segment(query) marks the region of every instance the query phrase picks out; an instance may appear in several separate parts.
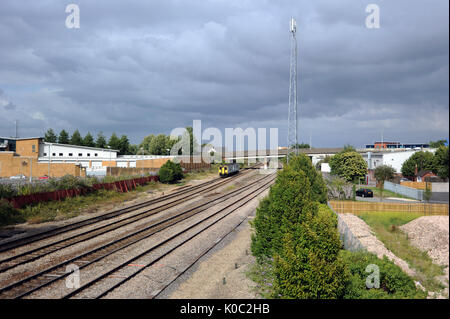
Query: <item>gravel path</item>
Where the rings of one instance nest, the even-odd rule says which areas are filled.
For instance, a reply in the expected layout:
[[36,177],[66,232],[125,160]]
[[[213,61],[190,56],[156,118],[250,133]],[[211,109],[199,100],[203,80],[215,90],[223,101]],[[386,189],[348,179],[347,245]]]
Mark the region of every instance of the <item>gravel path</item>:
[[[177,290],[170,294],[165,294],[164,297],[171,299],[253,299],[258,298],[254,291],[255,283],[246,277],[246,272],[255,260],[250,251],[251,231],[248,220],[254,217],[249,216],[230,238],[225,239],[224,243],[197,265],[190,277],[180,284]],[[222,282],[225,277],[225,284]]]

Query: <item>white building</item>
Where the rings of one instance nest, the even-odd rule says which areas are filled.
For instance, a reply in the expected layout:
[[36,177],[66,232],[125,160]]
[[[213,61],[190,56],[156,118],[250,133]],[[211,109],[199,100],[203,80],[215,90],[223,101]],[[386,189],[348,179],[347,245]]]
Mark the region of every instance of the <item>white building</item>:
[[389,150],[366,152],[361,154],[367,163],[369,170],[373,170],[377,167],[381,165],[387,165],[391,166],[395,169],[396,173],[401,173],[401,168],[404,162],[412,156],[415,152],[422,151],[432,152],[435,153],[436,149],[406,150],[398,149],[393,150]]
[[[146,160],[164,158],[173,158],[173,156],[143,155],[118,155],[118,150],[103,148],[99,148],[64,144],[41,142],[39,146],[39,154],[38,161],[42,163],[48,163],[49,161],[52,163],[70,163],[79,164],[83,167],[89,168],[93,170],[102,169],[107,166],[128,167],[136,167],[136,161],[141,160]],[[114,162],[113,165],[107,163],[109,162]]]
[[38,160],[39,162],[64,163],[77,163],[84,167],[102,167],[104,161],[115,161],[118,157],[118,150],[89,147],[54,143],[42,142],[39,147],[39,155]]

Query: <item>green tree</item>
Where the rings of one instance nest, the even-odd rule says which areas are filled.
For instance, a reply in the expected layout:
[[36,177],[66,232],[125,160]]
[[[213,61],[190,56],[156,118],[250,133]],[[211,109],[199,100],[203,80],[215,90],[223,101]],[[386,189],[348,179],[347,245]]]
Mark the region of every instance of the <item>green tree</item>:
[[408,158],[403,164],[401,170],[402,175],[406,177],[411,177],[415,176],[415,169],[417,164],[417,171],[426,170],[435,170],[434,166],[433,153],[429,152],[422,151],[418,151]]
[[83,145],[89,147],[95,147],[95,144],[94,139],[90,132],[88,132],[85,136],[83,140]]
[[442,146],[446,146],[444,145],[448,142],[447,141],[446,139],[442,139],[440,140],[434,141],[430,141],[429,146],[430,144],[430,148],[438,148]]
[[117,136],[115,132],[113,132],[108,142],[108,146],[112,149],[116,150],[120,150],[120,140]]
[[348,151],[344,150],[339,153],[331,157],[329,165],[331,169],[331,174],[341,177],[348,181],[355,181],[360,179],[358,178],[364,178],[367,172],[367,164],[359,153],[352,151]]
[[292,149],[309,149],[310,147],[310,145],[305,143],[300,143],[302,144],[297,143],[297,144],[292,145]]
[[386,165],[381,165],[376,168],[374,172],[374,175],[377,181],[380,183],[380,187],[381,199],[383,199],[384,182],[387,180],[391,180],[394,178],[395,170],[392,166]]
[[166,137],[164,134],[160,134],[158,135],[152,139],[150,146],[150,154],[155,155],[167,155],[166,144]]
[[82,146],[83,144],[83,140],[80,133],[78,129],[76,130],[75,130],[71,137],[70,142],[71,145],[78,145]]
[[252,224],[255,230],[252,240],[252,251],[257,258],[270,257],[282,248],[284,235],[288,232],[293,232],[296,224],[300,222],[308,216],[314,214],[317,210],[317,201],[326,202],[327,192],[326,188],[320,175],[314,176],[318,173],[314,170],[308,156],[302,155],[292,157],[289,162],[278,175],[275,184],[271,187],[268,197],[262,200],[260,205],[257,209],[256,216]]
[[53,130],[50,127],[45,134],[44,141],[50,143],[56,143],[57,141],[57,137]]
[[129,154],[133,155],[137,155],[139,150],[138,145],[134,144],[131,144],[129,147]]
[[337,217],[325,208],[321,209],[315,214],[296,224],[294,233],[286,233],[283,242],[283,249],[274,257],[274,284],[275,294],[280,294],[282,298],[297,299],[338,299],[344,296],[349,273],[345,264],[339,257],[339,253],[341,246],[337,229]]
[[191,127],[186,127],[186,131],[183,135],[182,140],[185,144],[188,140],[189,142],[189,146],[187,144],[182,146],[183,150],[183,154],[187,152],[187,147],[189,147],[189,151],[189,155],[198,154],[200,147],[195,138],[193,134],[193,128]]
[[122,155],[127,155],[131,152],[129,152],[130,144],[127,136],[126,135],[122,135],[119,142],[119,153]]
[[448,179],[449,175],[449,147],[447,146],[440,146],[436,151],[433,158],[433,172],[443,179]]
[[354,148],[355,147],[349,144],[346,144],[341,152],[345,153],[346,152],[356,152],[356,149]]
[[143,140],[139,145],[139,149],[143,148],[142,149],[142,150],[144,154],[148,152],[149,154],[150,152],[150,145],[152,141],[155,137],[156,136],[152,134],[147,136],[143,138]]
[[61,144],[69,144],[69,135],[63,128],[60,133],[58,139],[58,143]]
[[102,132],[99,132],[97,136],[97,138],[95,143],[95,147],[100,148],[106,148],[107,144],[106,139]]

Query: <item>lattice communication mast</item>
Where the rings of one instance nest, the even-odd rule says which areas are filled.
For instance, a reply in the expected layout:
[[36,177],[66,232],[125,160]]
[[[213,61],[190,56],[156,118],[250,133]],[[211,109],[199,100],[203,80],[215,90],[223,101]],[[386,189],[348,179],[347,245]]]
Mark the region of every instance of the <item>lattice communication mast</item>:
[[288,128],[288,141],[287,145],[288,149],[287,156],[287,160],[289,160],[289,155],[293,152],[298,155],[298,148],[296,147],[298,143],[298,137],[297,133],[298,129],[297,114],[297,52],[296,26],[296,22],[293,17],[290,21],[291,44],[290,67],[290,76],[289,99]]

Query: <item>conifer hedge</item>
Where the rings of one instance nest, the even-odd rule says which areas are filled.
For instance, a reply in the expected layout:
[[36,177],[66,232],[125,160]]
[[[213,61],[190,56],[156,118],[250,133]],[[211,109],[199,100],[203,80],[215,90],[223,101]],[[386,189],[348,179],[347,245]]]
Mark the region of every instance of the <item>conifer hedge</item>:
[[278,175],[275,183],[271,188],[268,196],[261,203],[257,210],[255,219],[252,224],[255,231],[252,237],[251,250],[260,262],[266,260],[273,262],[275,279],[274,286],[275,296],[280,295],[284,298],[339,298],[343,296],[348,275],[344,263],[337,257],[341,247],[337,230],[337,218],[326,208],[327,190],[322,177],[314,168],[309,158],[303,154],[290,158],[289,162]]

